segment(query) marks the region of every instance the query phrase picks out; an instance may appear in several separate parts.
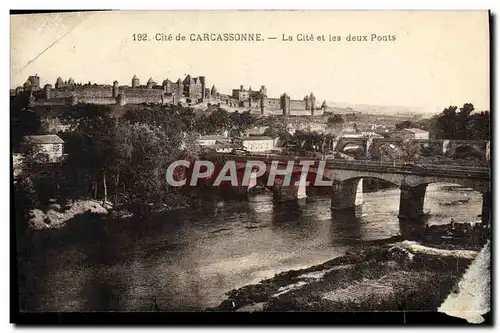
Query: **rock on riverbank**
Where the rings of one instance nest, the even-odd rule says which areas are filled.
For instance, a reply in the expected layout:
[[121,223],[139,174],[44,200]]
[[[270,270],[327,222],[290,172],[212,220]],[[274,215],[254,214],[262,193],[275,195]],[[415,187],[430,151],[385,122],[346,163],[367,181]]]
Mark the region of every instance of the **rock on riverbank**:
[[38,230],[55,228],[59,228],[65,225],[67,221],[72,219],[78,215],[88,213],[100,215],[108,214],[108,210],[101,204],[103,203],[93,200],[77,200],[70,205],[62,208],[59,204],[52,204],[45,212],[40,209],[32,209],[30,212],[29,227],[35,230]]

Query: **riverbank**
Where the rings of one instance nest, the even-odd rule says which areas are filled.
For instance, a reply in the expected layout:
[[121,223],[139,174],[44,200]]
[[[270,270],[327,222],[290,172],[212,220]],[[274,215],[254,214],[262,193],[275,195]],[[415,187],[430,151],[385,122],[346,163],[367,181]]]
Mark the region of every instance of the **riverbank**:
[[436,311],[446,298],[454,289],[467,268],[480,251],[481,244],[464,243],[460,245],[406,241],[398,241],[390,240],[389,243],[372,245],[318,265],[303,269],[283,272],[261,282],[230,291],[227,298],[218,306],[208,311],[399,311],[403,310]]
[[102,200],[88,199],[81,199],[69,202],[64,205],[59,204],[54,201],[43,206],[29,210],[27,220],[28,228],[32,230],[58,229],[65,226],[72,221],[84,217],[91,219],[95,218],[106,217],[114,219],[126,219],[132,217],[146,218],[171,211],[215,205],[213,198],[205,199],[204,198],[191,200],[187,197],[175,197],[171,202],[165,203],[141,203],[114,207],[112,203],[108,201],[104,202]]
[[56,203],[50,204],[46,210],[36,208],[29,211],[28,226],[33,230],[39,230],[56,228],[60,228],[66,225],[66,223],[80,215],[87,214],[95,215],[95,216],[108,214],[110,206],[94,200],[77,200],[65,206]]

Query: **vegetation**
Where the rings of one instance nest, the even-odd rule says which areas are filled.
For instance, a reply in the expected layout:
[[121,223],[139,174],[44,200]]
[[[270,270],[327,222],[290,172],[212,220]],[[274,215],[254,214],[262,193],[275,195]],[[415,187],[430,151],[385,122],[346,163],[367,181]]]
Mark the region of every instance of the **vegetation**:
[[315,132],[310,132],[296,131],[289,141],[294,147],[294,151],[298,153],[304,153],[307,151],[322,152],[326,152],[332,144],[332,142],[336,137],[332,134],[321,133]]
[[[279,139],[282,146],[299,155],[304,155],[308,152],[328,152],[335,138],[332,134],[298,131],[292,135],[287,131],[286,124],[280,116],[258,118],[248,112],[230,113],[222,109],[216,109],[211,112],[196,111],[179,106],[149,105],[132,105],[120,106],[86,105],[29,107],[29,101],[17,99],[11,102],[12,150],[17,151],[23,136],[43,133],[47,119],[56,119],[61,124],[71,124],[71,132],[62,132],[58,135],[64,140],[67,157],[61,164],[42,163],[36,158],[28,158],[24,160],[22,172],[15,185],[15,197],[16,213],[23,214],[33,207],[46,205],[54,199],[65,205],[67,201],[79,199],[93,199],[111,203],[116,206],[158,203],[175,206],[186,200],[187,193],[182,189],[170,187],[165,180],[165,172],[169,164],[179,158],[193,160],[201,157],[202,152],[197,144],[198,134],[211,135],[228,133],[232,136],[239,136],[252,126],[268,126],[264,134]],[[423,122],[406,121],[398,124],[398,128],[415,127],[428,128],[436,138],[457,139],[490,139],[489,112],[473,113],[473,105],[467,102],[457,113],[457,107],[451,106],[445,109],[442,114]],[[379,159],[412,161],[417,158],[436,155],[424,149],[402,142],[396,152],[393,147],[372,158]],[[353,114],[332,114],[328,119],[328,123],[333,124],[351,120],[357,116]]]
[[490,115],[488,111],[485,111],[473,113],[475,109],[472,103],[465,103],[459,110],[457,106],[450,106],[444,109],[442,113],[429,119],[414,121],[407,120],[396,124],[395,126],[397,130],[408,128],[418,128],[429,131],[431,138],[440,139],[465,140],[490,140],[491,136],[490,125]]
[[329,117],[328,118],[327,123],[330,125],[342,123],[344,122],[344,120],[340,114],[335,114]]
[[[398,123],[395,126],[398,130],[406,128],[418,128],[429,131],[430,138],[440,139],[461,140],[491,140],[490,123],[490,116],[488,111],[473,113],[475,107],[470,103],[465,103],[457,112],[458,106],[450,106],[444,109],[442,113],[429,119],[425,119],[418,121],[413,121],[409,120]],[[480,166],[485,163],[480,159],[473,157],[467,159],[455,160],[445,157],[440,154],[441,146],[424,145],[418,146],[403,142],[403,144],[399,144],[396,150],[382,147],[380,154],[374,154],[372,158],[389,160],[396,158],[394,155],[402,156],[404,160],[408,162],[418,160],[422,162],[437,164],[443,163],[452,164],[463,164]]]
[[119,206],[129,206],[136,207],[151,203],[161,203],[170,206],[176,206],[186,201],[188,193],[183,189],[171,187],[166,183],[165,174],[169,163],[181,158],[191,160],[198,158],[201,153],[196,141],[199,134],[221,134],[229,130],[234,135],[238,135],[255,124],[256,120],[249,112],[231,114],[219,108],[211,113],[196,113],[191,109],[178,106],[145,105],[137,106],[126,106],[118,111],[112,107],[97,105],[76,105],[71,107],[34,109],[14,103],[11,108],[13,147],[16,151],[23,136],[43,133],[43,129],[41,125],[46,118],[56,118],[65,124],[70,123],[75,124],[73,131],[57,133],[65,142],[66,159],[60,164],[39,163],[36,159],[24,159],[23,171],[17,180],[15,187],[16,199],[16,211],[24,215],[32,208],[47,205],[55,199],[62,204],[72,200],[83,199],[96,199]]
[[444,109],[442,113],[435,119],[434,132],[434,137],[441,139],[468,140],[490,140],[491,135],[490,128],[490,116],[488,111],[473,114],[474,106],[470,103],[466,103],[457,111],[457,106],[450,106]]

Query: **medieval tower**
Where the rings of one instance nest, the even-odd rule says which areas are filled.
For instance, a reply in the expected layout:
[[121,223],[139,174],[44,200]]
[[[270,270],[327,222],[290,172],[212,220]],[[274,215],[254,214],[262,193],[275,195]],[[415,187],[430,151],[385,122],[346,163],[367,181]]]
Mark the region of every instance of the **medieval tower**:
[[51,95],[52,85],[48,84],[46,84],[43,88],[45,94],[45,98],[46,100],[50,100],[51,99]]
[[152,89],[153,87],[154,85],[155,87],[156,83],[152,78],[151,76],[147,82],[146,87],[147,85],[147,89]]
[[310,110],[310,102],[309,95],[306,95],[303,100],[304,100],[305,108],[305,110]]
[[290,95],[289,97],[285,92],[280,98],[280,106],[283,112],[283,115],[288,116],[290,115],[291,103]]
[[310,105],[311,115],[314,116],[316,105],[316,98],[312,92],[311,92],[309,97],[309,101]]
[[113,82],[112,95],[115,99],[118,95],[118,86],[119,88],[118,83],[119,85],[118,81],[114,80],[116,81]]
[[264,115],[266,111],[267,97],[267,89],[265,85],[262,85],[260,91],[260,106],[261,114]]
[[199,76],[199,80],[201,84],[201,99],[204,100],[206,99],[206,90],[205,92],[206,87],[206,83],[205,76]]
[[132,88],[138,88],[140,85],[140,81],[135,74],[132,79]]

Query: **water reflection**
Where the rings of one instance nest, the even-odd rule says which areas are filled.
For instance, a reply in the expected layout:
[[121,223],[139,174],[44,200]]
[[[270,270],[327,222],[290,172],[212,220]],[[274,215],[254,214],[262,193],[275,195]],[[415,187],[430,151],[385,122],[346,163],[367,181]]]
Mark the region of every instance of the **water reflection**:
[[346,210],[331,210],[331,216],[332,222],[330,226],[329,234],[332,242],[333,243],[348,245],[363,238],[362,230],[361,225],[361,219],[359,216],[359,212],[357,215],[356,209],[348,209]]
[[[364,205],[350,211],[331,211],[329,197],[309,197],[301,204],[296,201],[229,201],[211,208],[169,212],[148,220],[138,219],[101,222],[95,225],[71,226],[63,230],[39,233],[31,255],[19,268],[22,274],[21,303],[24,309],[35,311],[72,311],[111,310],[117,311],[196,310],[219,304],[229,290],[268,278],[281,271],[302,268],[317,264],[341,255],[349,248],[363,246],[361,241],[387,238],[401,233],[398,216],[400,190],[392,189],[364,194]],[[477,215],[481,210],[481,197],[474,192],[443,189],[437,185],[429,185],[424,208],[430,212],[429,223],[445,223],[453,216],[457,221]],[[465,198],[457,207],[442,203]]]
[[123,272],[112,272],[103,276],[94,276],[86,280],[84,285],[80,292],[80,296],[85,302],[82,308],[89,309],[93,309],[96,311],[116,311],[122,309],[125,301],[127,300],[122,297],[124,291],[126,291],[126,286],[122,280],[122,276]]

